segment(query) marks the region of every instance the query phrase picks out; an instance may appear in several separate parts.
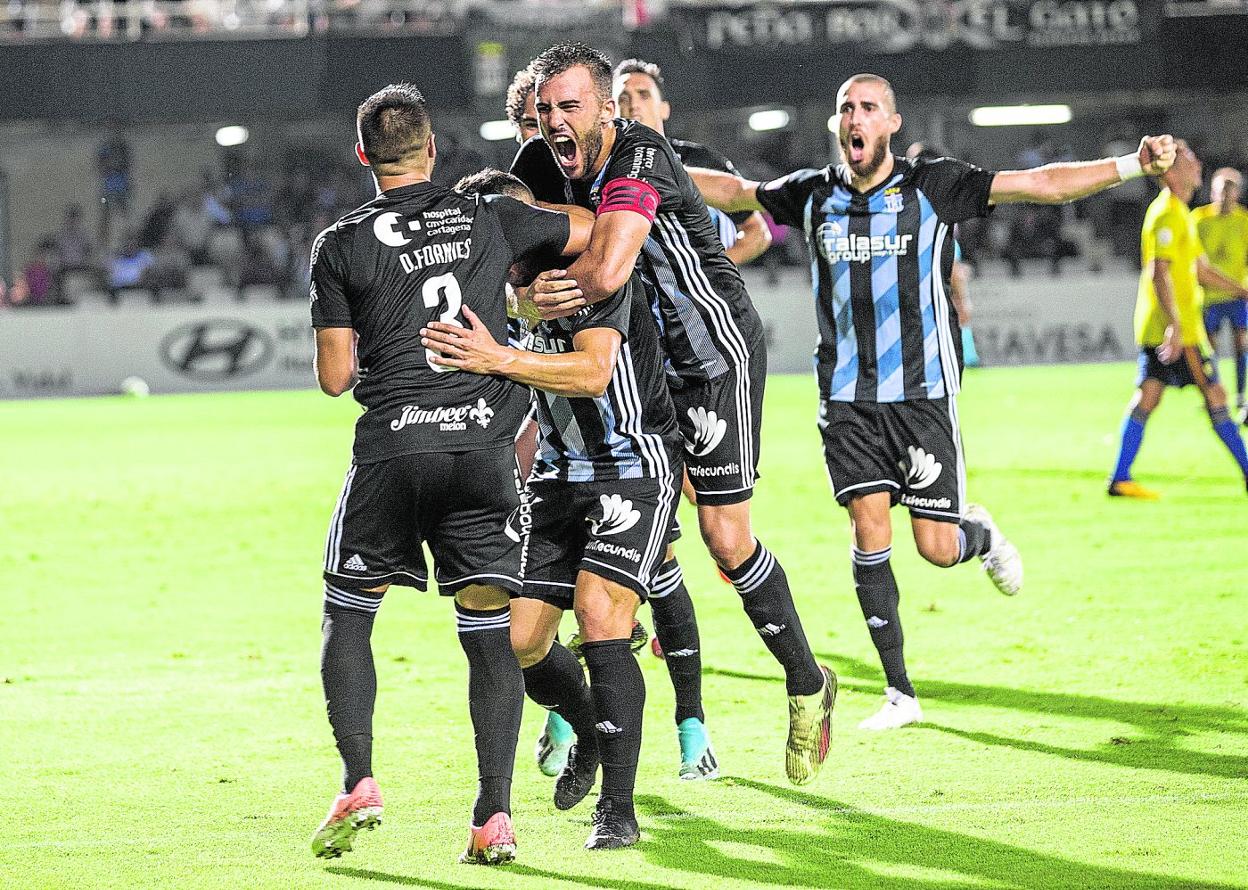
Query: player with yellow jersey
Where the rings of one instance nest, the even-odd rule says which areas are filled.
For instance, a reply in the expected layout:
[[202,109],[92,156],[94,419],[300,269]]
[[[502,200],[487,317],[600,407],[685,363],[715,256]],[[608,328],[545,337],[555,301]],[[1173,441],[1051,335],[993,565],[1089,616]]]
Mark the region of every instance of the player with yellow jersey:
[[[1211,265],[1238,283],[1248,285],[1248,212],[1239,202],[1242,191],[1242,175],[1234,168],[1223,168],[1215,171],[1211,184],[1211,203],[1191,211]],[[1234,346],[1238,419],[1247,424],[1246,391],[1248,387],[1248,303],[1236,292],[1213,286],[1205,288],[1204,322],[1208,335],[1215,344],[1219,332],[1225,324],[1231,327]]]
[[1210,265],[1188,204],[1201,184],[1201,163],[1183,140],[1176,140],[1177,153],[1174,165],[1158,179],[1163,188],[1146,213],[1142,234],[1142,266],[1135,315],[1135,332],[1140,349],[1138,385],[1122,428],[1118,460],[1108,486],[1109,495],[1154,499],[1158,495],[1131,479],[1131,467],[1142,443],[1145,422],[1159,403],[1166,386],[1199,386],[1216,433],[1235,458],[1248,486],[1248,452],[1228,411],[1226,394],[1218,379],[1202,316],[1202,286],[1222,288],[1244,300],[1248,290]]

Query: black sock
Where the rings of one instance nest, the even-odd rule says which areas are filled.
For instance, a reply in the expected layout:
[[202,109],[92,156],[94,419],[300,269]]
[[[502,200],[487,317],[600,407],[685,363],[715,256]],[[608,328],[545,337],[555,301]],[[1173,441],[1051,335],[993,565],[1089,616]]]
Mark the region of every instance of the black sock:
[[645,695],[644,678],[637,660],[631,653],[628,638],[584,643],[583,650],[590,677],[590,687],[598,717],[597,729],[602,768],[601,796],[612,799],[617,812],[633,815],[633,793],[641,744]]
[[972,520],[962,519],[959,525],[959,555],[958,564],[963,563],[986,554],[991,546],[990,533],[986,526]]
[[545,659],[523,670],[525,689],[529,697],[538,704],[557,713],[571,725],[578,738],[577,745],[583,752],[595,750],[597,744],[594,727],[597,720],[595,706],[581,665],[566,647],[555,641]]
[[776,559],[759,541],[755,552],[735,570],[723,570],[741,597],[745,610],[765,644],[785,670],[787,695],[811,695],[822,689],[824,679],[811,651],[794,604],[785,572]]
[[699,633],[694,607],[684,582],[679,564],[674,557],[661,566],[654,580],[648,601],[652,610],[655,634],[662,648],[675,695],[675,720],[678,725],[692,716],[705,723],[701,691],[701,676],[702,664]]
[[479,777],[479,788],[473,811],[473,825],[481,826],[498,811],[510,814],[510,789],[524,697],[524,680],[510,641],[510,607],[483,611],[470,610],[456,602],[455,609],[459,642],[467,658],[469,667],[469,709],[474,729]]
[[328,716],[344,766],[344,790],[350,792],[361,779],[372,775],[372,719],[376,694],[376,677],[371,647],[371,634],[375,615],[383,597],[362,590],[338,587],[327,583],[322,625],[323,641],[321,656],[321,673]]
[[904,639],[898,611],[899,592],[890,564],[891,551],[891,547],[873,552],[865,552],[856,548],[852,549],[853,571],[857,595],[873,642],[877,650],[889,685],[910,696],[916,694],[906,672],[903,649]]

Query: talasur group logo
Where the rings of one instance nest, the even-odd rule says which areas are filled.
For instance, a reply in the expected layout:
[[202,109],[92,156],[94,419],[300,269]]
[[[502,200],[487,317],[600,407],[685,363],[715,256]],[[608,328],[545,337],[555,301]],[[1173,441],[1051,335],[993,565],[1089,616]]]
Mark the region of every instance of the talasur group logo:
[[273,342],[262,329],[235,319],[214,319],[191,322],[177,327],[163,338],[160,349],[162,359],[169,368],[187,377],[208,380],[220,380],[249,375],[266,366],[273,355]]

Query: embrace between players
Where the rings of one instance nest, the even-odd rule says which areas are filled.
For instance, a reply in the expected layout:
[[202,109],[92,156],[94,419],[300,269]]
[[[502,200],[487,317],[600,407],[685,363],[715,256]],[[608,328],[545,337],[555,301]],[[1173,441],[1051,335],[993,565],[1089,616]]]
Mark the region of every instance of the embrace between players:
[[[379,824],[383,804],[371,764],[375,679],[370,640],[374,617],[389,584],[427,587],[422,541],[432,552],[439,593],[454,597],[459,640],[467,657],[479,779],[464,862],[500,863],[515,857],[510,790],[524,694],[550,711],[538,754],[560,810],[578,805],[602,778],[587,848],[622,848],[640,839],[633,801],[646,689],[629,644],[638,607],[648,599],[675,691],[681,779],[710,779],[719,774],[702,707],[700,642],[694,611],[671,546],[682,479],[692,488],[702,540],[785,675],[789,715],[784,768],[794,785],[813,781],[828,754],[837,677],[814,660],[782,566],[750,528],[767,366],[762,325],[734,263],[763,248],[758,210],[805,231],[813,255],[818,324],[819,425],[834,495],[851,513],[854,585],[889,684],[884,705],[863,727],[889,729],[922,719],[905,667],[891,551],[890,506],[906,505],[919,552],[938,566],[979,558],[1002,593],[1022,587],[1022,561],[983,508],[967,504],[956,403],[961,367],[959,324],[945,294],[953,256],[951,226],[1007,201],[1064,202],[1167,167],[1174,156],[1170,137],[1145,138],[1136,156],[994,174],[954,160],[912,161],[890,155],[888,143],[901,124],[888,81],[870,74],[850,78],[837,94],[844,164],[754,184],[702,147],[667,139],[659,69],[633,60],[614,70],[601,52],[565,43],[543,53],[518,78],[508,102],[514,120],[538,119],[541,133],[522,145],[510,174],[486,170],[447,190],[430,182],[437,149],[423,98],[411,85],[391,85],[363,102],[357,116],[360,158],[376,177],[379,195],[320,234],[313,247],[311,303],[320,387],[335,397],[351,388],[364,410],[325,548],[322,671],[328,714],[344,765],[344,786],[312,841],[317,856],[341,856],[360,829]],[[516,463],[517,443],[532,402],[539,441],[531,470]],[[559,619],[572,608],[585,669],[557,637]],[[509,344],[508,308],[532,327],[513,325]]]

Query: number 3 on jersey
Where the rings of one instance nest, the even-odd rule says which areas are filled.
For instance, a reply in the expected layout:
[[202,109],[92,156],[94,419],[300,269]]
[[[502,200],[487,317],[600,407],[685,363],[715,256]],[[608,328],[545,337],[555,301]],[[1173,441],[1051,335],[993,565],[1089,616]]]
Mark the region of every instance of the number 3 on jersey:
[[[465,327],[458,316],[462,307],[462,293],[459,283],[452,272],[429,278],[422,287],[422,305],[428,309],[445,306],[439,314],[437,320],[446,324]],[[459,369],[438,364],[436,353],[426,348],[426,360],[431,369],[440,373],[451,372]]]

